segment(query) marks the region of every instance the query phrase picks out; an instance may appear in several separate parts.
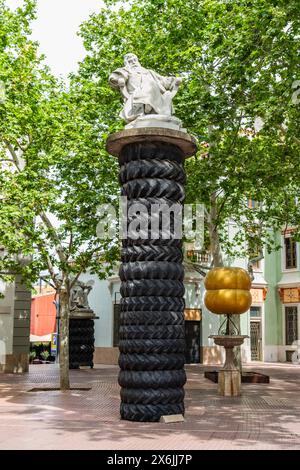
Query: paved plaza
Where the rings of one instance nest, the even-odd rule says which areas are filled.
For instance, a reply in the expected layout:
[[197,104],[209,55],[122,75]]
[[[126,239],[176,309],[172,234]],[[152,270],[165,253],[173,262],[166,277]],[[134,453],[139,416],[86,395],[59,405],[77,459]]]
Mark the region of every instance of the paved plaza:
[[172,424],[127,422],[119,420],[119,387],[117,383],[118,368],[111,366],[99,366],[92,370],[88,369],[71,371],[71,386],[84,389],[62,392],[53,390],[43,391],[30,391],[35,388],[52,388],[58,385],[58,369],[56,365],[31,365],[29,374],[19,375],[0,375],[0,449],[64,449],[153,450],[230,449],[300,449],[300,365],[253,363],[244,370],[253,370],[270,375],[270,384],[243,384],[241,398],[226,398],[217,396],[217,385],[204,378],[202,371],[212,369],[201,365],[187,366],[188,380],[186,386],[186,411],[185,422]]

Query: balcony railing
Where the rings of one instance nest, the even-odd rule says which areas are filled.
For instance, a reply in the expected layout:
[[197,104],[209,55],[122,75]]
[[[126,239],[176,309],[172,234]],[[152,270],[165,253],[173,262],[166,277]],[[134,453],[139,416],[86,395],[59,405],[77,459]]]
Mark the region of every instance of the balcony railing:
[[203,265],[207,265],[210,264],[211,260],[211,256],[209,252],[205,252],[198,250],[190,250],[186,251],[186,256],[187,260],[194,263],[198,263]]

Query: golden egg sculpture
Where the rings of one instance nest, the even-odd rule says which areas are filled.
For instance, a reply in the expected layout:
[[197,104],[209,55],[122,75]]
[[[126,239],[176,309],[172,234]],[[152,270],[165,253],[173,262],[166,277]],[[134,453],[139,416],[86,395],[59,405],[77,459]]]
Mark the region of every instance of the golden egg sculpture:
[[219,314],[241,314],[245,312],[250,308],[252,301],[252,297],[250,292],[251,284],[251,280],[248,272],[241,268],[233,267],[218,267],[210,270],[205,277],[204,283],[206,290],[204,301],[205,305],[212,313]]

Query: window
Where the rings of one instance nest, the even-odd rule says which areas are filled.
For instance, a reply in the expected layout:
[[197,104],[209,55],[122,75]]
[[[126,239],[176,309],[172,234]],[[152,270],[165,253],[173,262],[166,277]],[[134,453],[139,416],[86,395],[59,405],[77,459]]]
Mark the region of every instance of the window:
[[287,236],[284,240],[285,254],[285,269],[292,269],[297,267],[297,247],[296,243],[292,238],[288,237]]
[[297,306],[288,306],[290,307],[285,307],[285,314],[286,336],[286,345],[292,345],[295,340],[298,340],[298,318],[297,320],[298,311]]
[[250,309],[250,318],[260,318],[261,316],[261,307],[257,306],[251,306]]
[[254,261],[252,264],[253,269],[256,270],[261,270],[261,260],[256,260],[258,261]]

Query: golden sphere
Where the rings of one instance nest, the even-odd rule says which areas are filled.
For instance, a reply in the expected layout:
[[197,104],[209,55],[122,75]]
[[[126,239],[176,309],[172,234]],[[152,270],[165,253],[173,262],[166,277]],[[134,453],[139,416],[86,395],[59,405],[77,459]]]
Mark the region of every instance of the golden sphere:
[[250,308],[252,301],[252,297],[250,292],[251,284],[251,280],[249,274],[243,268],[229,267],[221,267],[210,270],[206,276],[204,283],[206,290],[204,301],[207,308],[212,312],[218,314],[241,314],[245,312]]
[[250,290],[251,286],[251,280],[248,272],[241,268],[235,267],[218,267],[210,270],[207,274],[205,278],[204,283],[206,290],[223,289],[241,289]]

